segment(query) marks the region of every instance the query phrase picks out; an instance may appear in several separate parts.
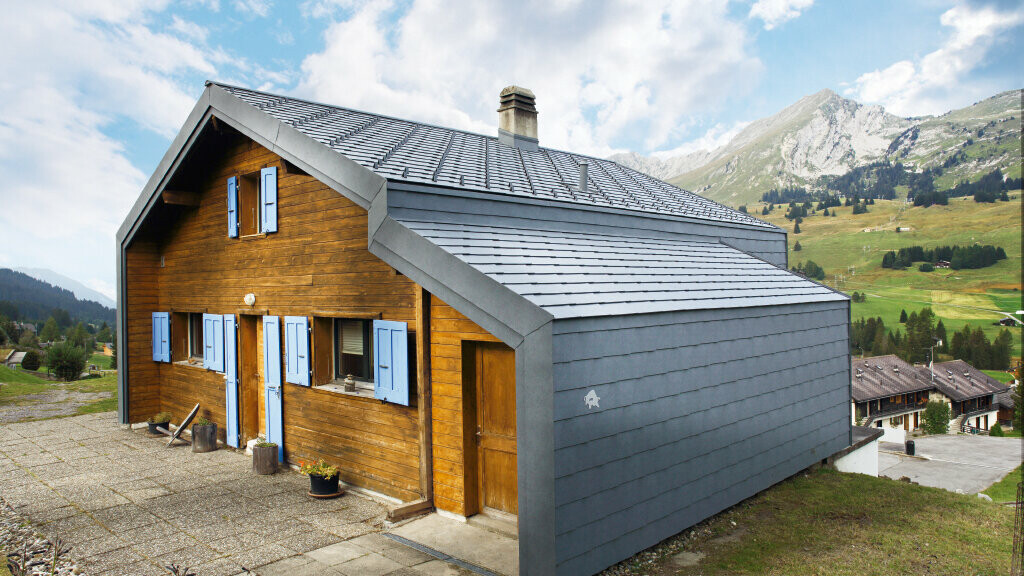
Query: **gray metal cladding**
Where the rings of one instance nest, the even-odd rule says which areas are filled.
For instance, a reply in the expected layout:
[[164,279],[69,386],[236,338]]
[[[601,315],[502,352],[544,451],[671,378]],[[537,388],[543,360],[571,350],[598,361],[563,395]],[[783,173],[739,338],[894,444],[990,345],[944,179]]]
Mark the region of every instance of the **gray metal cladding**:
[[509,227],[435,222],[402,218],[401,224],[549,313],[556,319],[591,316],[634,314],[678,310],[693,310],[774,305],[804,302],[845,301],[846,297],[820,285],[721,243],[699,242],[675,238],[526,229]]
[[[527,198],[541,198],[577,204],[620,208],[645,213],[684,216],[704,220],[733,223],[756,228],[775,228],[767,223],[608,160],[593,158],[545,148],[529,151],[500,144],[496,138],[285,97],[222,84],[214,84],[238,99],[392,181],[436,184]],[[578,190],[580,164],[584,160],[589,166],[587,191]]]
[[[650,546],[754,494],[847,446],[850,438],[849,405],[848,304],[844,301],[556,320],[553,329],[554,388],[555,533],[558,574],[591,574]],[[587,407],[584,398],[591,390],[600,398],[598,407]]]

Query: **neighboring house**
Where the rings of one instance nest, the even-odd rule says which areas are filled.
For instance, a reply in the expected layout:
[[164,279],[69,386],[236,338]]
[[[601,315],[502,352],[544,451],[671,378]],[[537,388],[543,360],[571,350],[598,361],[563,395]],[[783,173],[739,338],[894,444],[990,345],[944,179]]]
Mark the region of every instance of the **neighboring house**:
[[12,351],[8,356],[6,360],[5,365],[10,368],[17,368],[22,362],[27,352],[21,351]]
[[119,231],[118,306],[119,418],[135,424],[164,409],[178,422],[197,401],[235,447],[261,434],[280,444],[285,462],[322,458],[339,467],[342,481],[404,502],[394,514],[433,508],[461,517],[482,513],[507,521],[518,530],[520,574],[592,574],[743,500],[851,445],[848,297],[788,272],[785,231],[610,161],[538,147],[533,93],[513,86],[501,92],[497,138],[210,83]]
[[[853,424],[857,425],[906,431],[920,429],[923,412],[929,399],[929,392],[935,386],[913,366],[893,354],[875,357],[855,359],[851,362]],[[885,439],[900,441],[904,439],[902,435],[889,433]]]
[[935,364],[933,368],[926,366],[913,366],[894,355],[877,356],[852,360],[852,375],[851,398],[853,424],[885,429],[885,441],[902,441],[904,436],[889,430],[908,432],[922,427],[924,409],[929,401],[941,401],[950,405],[952,419],[949,424],[950,433],[969,431],[987,431],[997,420],[997,395],[1010,389],[962,360]]
[[996,403],[998,406],[997,421],[1004,427],[1012,427],[1013,423],[1013,414],[1015,403],[1013,394],[1016,384],[1007,390],[996,394]]
[[934,364],[930,372],[928,366],[918,369],[924,374],[934,374],[934,382],[940,399],[951,404],[952,409],[950,427],[951,431],[967,431],[971,428],[982,431],[987,431],[997,421],[998,405],[995,398],[996,394],[1007,391],[1008,387],[962,360]]

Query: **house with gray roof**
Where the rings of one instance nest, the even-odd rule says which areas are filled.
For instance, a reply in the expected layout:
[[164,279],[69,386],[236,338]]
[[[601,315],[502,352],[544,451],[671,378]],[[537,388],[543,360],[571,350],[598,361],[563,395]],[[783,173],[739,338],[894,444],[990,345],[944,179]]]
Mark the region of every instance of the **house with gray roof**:
[[202,415],[219,424],[224,444],[239,448],[259,435],[277,443],[282,462],[319,459],[335,465],[348,488],[390,498],[394,519],[435,509],[449,518],[485,517],[518,534],[519,574],[594,574],[850,446],[849,298],[787,270],[786,231],[611,161],[541,146],[535,95],[514,85],[500,92],[496,135],[483,135],[210,82],[118,232],[118,336],[119,419],[139,423],[158,411],[171,412],[176,423],[198,401]]

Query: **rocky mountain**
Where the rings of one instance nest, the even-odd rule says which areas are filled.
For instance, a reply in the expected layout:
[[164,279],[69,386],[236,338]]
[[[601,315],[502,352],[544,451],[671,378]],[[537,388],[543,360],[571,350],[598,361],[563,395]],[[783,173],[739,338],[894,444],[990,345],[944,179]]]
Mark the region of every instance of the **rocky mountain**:
[[881,106],[867,106],[842,97],[829,89],[802,99],[774,115],[751,123],[724,146],[708,151],[700,151],[673,158],[655,158],[632,154],[620,154],[613,157],[616,161],[732,206],[753,202],[769,189],[790,186],[818,187],[823,176],[843,175],[852,168],[883,160],[902,163],[913,170],[942,167],[943,175],[935,180],[939,188],[951,187],[959,180],[989,172],[996,167],[1013,170],[1020,155],[1020,90],[1007,92],[971,106],[938,117],[903,118],[887,113]]

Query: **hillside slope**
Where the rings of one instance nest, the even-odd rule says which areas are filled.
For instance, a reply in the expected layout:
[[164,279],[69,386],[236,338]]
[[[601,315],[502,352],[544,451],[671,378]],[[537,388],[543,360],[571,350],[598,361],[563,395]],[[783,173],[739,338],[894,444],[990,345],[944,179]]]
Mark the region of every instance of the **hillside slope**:
[[13,270],[23,273],[36,279],[50,284],[56,287],[63,288],[72,292],[78,300],[97,302],[108,308],[116,308],[116,303],[114,300],[95,290],[94,290],[75,280],[51,270],[43,268],[32,268],[20,267]]
[[115,310],[104,306],[96,302],[79,300],[71,291],[57,287],[24,274],[10,269],[0,269],[0,302],[8,302],[17,308],[19,315],[18,320],[38,323],[46,320],[55,308],[66,310],[73,319],[88,322],[113,324],[115,320]]

